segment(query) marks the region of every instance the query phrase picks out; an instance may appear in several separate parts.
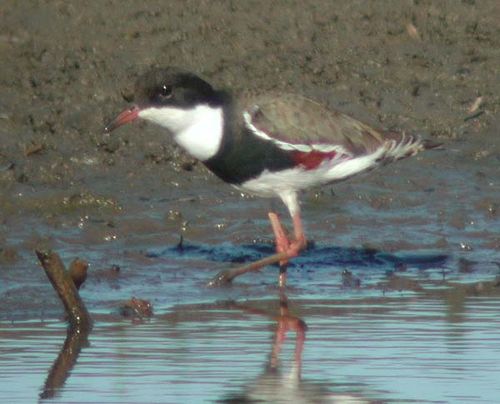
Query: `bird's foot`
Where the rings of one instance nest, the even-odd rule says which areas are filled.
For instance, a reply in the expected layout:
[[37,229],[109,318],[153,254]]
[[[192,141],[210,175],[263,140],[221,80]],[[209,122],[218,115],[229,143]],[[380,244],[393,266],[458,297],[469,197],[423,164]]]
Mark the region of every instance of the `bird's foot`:
[[284,288],[286,286],[287,276],[287,270],[289,259],[293,258],[299,255],[300,251],[306,247],[306,241],[304,237],[300,239],[291,241],[287,239],[285,244],[283,239],[277,240],[276,245],[276,250],[278,254],[285,254],[286,258],[279,261],[279,265],[280,269],[278,283],[280,288]]
[[280,267],[288,265],[288,260],[292,258],[297,257],[301,251],[306,248],[307,243],[304,237],[292,241],[286,240],[286,244],[281,240],[279,245],[277,241],[276,250],[279,253],[284,253],[286,256],[286,258],[280,261]]
[[294,240],[293,241],[289,243],[288,248],[285,250],[289,258],[293,258],[298,256],[301,251],[306,247],[307,243],[305,238],[301,237],[300,239]]
[[305,238],[300,238],[289,243],[285,250],[273,255],[243,266],[226,270],[220,272],[206,284],[207,286],[212,287],[227,285],[235,278],[248,272],[258,271],[268,265],[279,263],[280,267],[279,284],[280,288],[286,286],[286,271],[288,260],[298,255],[301,250],[305,248],[306,244]]

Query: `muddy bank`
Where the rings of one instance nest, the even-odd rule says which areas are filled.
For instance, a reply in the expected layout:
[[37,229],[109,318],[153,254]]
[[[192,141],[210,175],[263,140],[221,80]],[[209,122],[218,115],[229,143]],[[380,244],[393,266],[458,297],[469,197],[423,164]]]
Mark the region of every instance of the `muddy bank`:
[[[233,88],[236,93],[249,89],[294,91],[312,96],[378,127],[414,131],[446,142],[446,150],[395,165],[352,182],[308,193],[304,200],[305,219],[311,239],[332,245],[389,251],[433,249],[453,257],[453,271],[463,255],[491,275],[500,245],[498,233],[499,123],[498,119],[500,86],[498,71],[500,52],[499,3],[495,1],[337,2],[197,2],[91,2],[83,7],[79,3],[27,1],[2,5],[0,35],[0,256],[1,290],[14,308],[22,271],[28,272],[21,286],[34,304],[42,300],[39,289],[43,283],[32,251],[36,248],[54,248],[65,257],[82,256],[91,262],[91,272],[119,266],[133,271],[152,265],[155,273],[163,263],[169,268],[187,265],[217,271],[217,264],[206,264],[211,255],[199,255],[179,265],[177,255],[153,259],[150,253],[177,244],[181,235],[195,246],[211,248],[221,243],[269,245],[271,241],[264,214],[269,202],[241,195],[223,184],[171,144],[162,130],[143,124],[132,125],[109,137],[102,132],[103,124],[126,104],[134,78],[151,65],[177,65],[199,72],[219,87]],[[236,251],[229,256],[239,261],[250,255]],[[320,254],[312,263],[332,261]]]
[[[7,3],[2,8],[2,25],[0,34],[1,66],[0,137],[1,141],[0,182],[3,189],[13,192],[24,187],[51,187],[86,186],[96,193],[110,187],[108,177],[120,182],[132,178],[139,182],[154,175],[156,181],[185,180],[177,171],[190,168],[156,128],[134,126],[111,138],[102,133],[103,123],[120,109],[136,75],[151,65],[179,65],[201,73],[217,85],[241,91],[247,89],[274,89],[299,92],[314,96],[377,126],[410,130],[436,137],[465,140],[489,129],[499,108],[498,70],[500,34],[497,22],[500,8],[497,1],[389,2],[378,3],[354,2],[281,2],[171,2],[152,1],[140,6],[134,1],[80,4],[72,2],[53,2],[24,1]],[[474,112],[467,111],[480,95],[483,101]],[[195,165],[198,176],[205,172]]]

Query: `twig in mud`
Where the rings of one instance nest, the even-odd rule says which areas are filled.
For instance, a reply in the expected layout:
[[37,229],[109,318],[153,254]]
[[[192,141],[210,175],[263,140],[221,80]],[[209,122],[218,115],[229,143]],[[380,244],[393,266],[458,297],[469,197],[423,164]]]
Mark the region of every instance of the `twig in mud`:
[[38,251],[37,249],[36,253],[39,260],[47,275],[63,304],[70,324],[70,327],[82,331],[88,331],[91,327],[91,318],[83,302],[80,297],[77,289],[70,274],[66,270],[58,254],[51,251]]
[[467,112],[470,114],[471,114],[477,111],[481,105],[483,101],[483,97],[481,96],[480,96],[476,98],[469,108]]
[[206,284],[210,287],[219,286],[229,283],[236,277],[252,271],[257,271],[266,266],[274,264],[279,262],[288,258],[287,252],[281,252],[243,266],[226,270],[220,272]]
[[483,112],[485,111],[481,110],[477,112],[464,118],[464,122],[466,122],[473,119],[477,118],[483,114],[485,113]]
[[406,26],[406,28],[408,35],[412,38],[416,40],[421,40],[420,34],[414,24],[410,23],[409,22]]
[[479,95],[474,101],[468,109],[467,111],[469,115],[464,118],[464,122],[477,118],[486,112],[483,110],[479,110],[479,109],[483,102],[483,97]]
[[45,146],[42,144],[31,144],[31,145],[26,147],[24,153],[25,157],[28,157],[35,154],[39,153],[45,149]]

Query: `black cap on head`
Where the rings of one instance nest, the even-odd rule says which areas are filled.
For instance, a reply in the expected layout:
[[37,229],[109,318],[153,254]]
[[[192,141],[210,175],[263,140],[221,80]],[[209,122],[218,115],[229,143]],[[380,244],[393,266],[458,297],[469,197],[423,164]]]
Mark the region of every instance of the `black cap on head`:
[[220,95],[210,84],[194,74],[178,68],[172,67],[165,68],[153,68],[138,78],[136,82],[135,91],[135,102],[142,108],[156,106],[173,106],[183,108],[189,108],[199,104],[216,105],[220,103]]

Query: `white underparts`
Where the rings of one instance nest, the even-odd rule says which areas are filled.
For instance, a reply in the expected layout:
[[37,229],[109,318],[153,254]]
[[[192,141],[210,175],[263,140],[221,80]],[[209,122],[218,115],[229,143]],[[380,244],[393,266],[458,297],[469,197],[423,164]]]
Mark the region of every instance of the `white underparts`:
[[255,135],[265,139],[286,150],[295,150],[307,152],[316,151],[326,152],[337,151],[338,153],[335,157],[326,159],[316,167],[308,169],[300,165],[290,169],[274,172],[265,170],[258,176],[240,185],[241,189],[261,196],[268,197],[279,196],[292,211],[291,205],[285,201],[287,193],[292,194],[304,189],[344,180],[360,173],[368,171],[392,161],[413,155],[424,149],[421,139],[417,137],[402,135],[401,141],[387,140],[371,153],[354,156],[339,145],[327,145],[319,144],[301,145],[286,143],[273,138],[253,125],[250,113],[244,112],[245,124]]
[[196,158],[202,161],[206,161],[215,155],[219,149],[222,140],[223,132],[223,113],[222,108],[218,107],[214,108],[207,105],[199,105],[195,107],[187,109],[172,107],[163,107],[159,108],[155,107],[145,108],[139,112],[139,117],[159,125],[167,129],[173,134],[175,141],[191,155]]
[[388,150],[388,145],[381,147],[371,154],[353,158],[345,157],[339,157],[326,160],[317,167],[313,169],[309,169],[299,166],[285,170],[273,172],[266,170],[262,172],[259,176],[244,183],[239,186],[242,190],[261,196],[266,197],[277,196],[284,199],[283,195],[295,192],[312,187],[344,180],[355,175],[372,169],[382,164],[384,158]]

